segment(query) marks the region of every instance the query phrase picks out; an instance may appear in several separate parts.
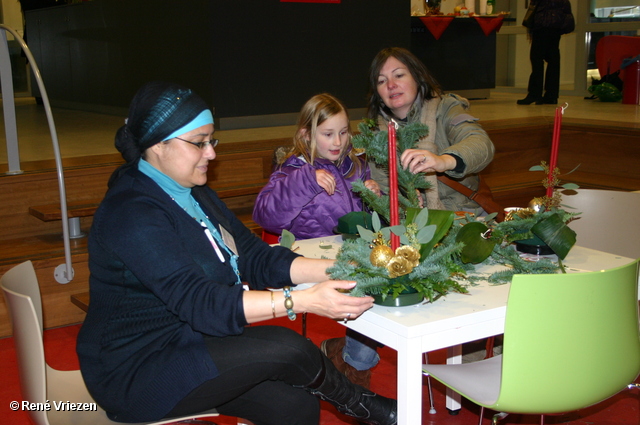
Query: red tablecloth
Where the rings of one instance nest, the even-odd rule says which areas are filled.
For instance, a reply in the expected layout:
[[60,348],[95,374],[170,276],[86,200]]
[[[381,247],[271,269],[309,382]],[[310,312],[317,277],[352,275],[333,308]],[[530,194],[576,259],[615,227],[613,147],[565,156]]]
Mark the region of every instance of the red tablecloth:
[[[457,17],[451,16],[442,15],[438,16],[429,16],[419,17],[422,22],[434,37],[437,41],[438,40],[450,24]],[[487,36],[491,33],[499,30],[503,22],[503,16],[472,16],[477,21],[483,32]],[[458,19],[470,19],[461,17]]]

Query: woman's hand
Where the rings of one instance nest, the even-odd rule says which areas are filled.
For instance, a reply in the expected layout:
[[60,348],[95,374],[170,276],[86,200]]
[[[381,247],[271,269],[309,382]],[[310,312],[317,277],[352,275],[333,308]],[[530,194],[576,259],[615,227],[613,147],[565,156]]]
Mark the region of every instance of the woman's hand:
[[319,186],[321,186],[329,195],[333,195],[335,191],[336,183],[334,176],[326,170],[322,169],[318,169],[316,172],[316,180]]
[[362,297],[353,297],[339,291],[342,290],[348,291],[355,286],[355,282],[351,281],[335,281],[329,280],[317,284],[305,290],[291,292],[294,303],[294,310],[301,312],[308,312],[327,317],[340,320],[352,320],[358,317],[365,311],[372,307],[374,299],[370,296]]
[[378,196],[381,196],[381,192],[380,188],[378,184],[375,180],[369,179],[364,182],[364,186],[373,192]]
[[429,173],[430,172],[442,172],[454,169],[456,166],[456,161],[454,157],[450,155],[436,155],[427,150],[417,149],[407,149],[402,154],[400,158],[403,169],[409,169],[410,172],[415,174],[421,172]]

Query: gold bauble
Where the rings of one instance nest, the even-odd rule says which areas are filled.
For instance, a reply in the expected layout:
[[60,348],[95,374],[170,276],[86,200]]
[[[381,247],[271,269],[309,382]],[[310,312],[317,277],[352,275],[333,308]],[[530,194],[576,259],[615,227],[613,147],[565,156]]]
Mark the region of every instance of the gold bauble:
[[409,260],[404,257],[400,256],[396,256],[391,259],[387,265],[388,274],[390,278],[399,277],[411,273],[413,270],[413,266]]
[[376,245],[372,250],[370,256],[370,260],[373,266],[378,267],[386,267],[388,262],[394,257],[394,253],[392,249],[388,246],[384,245]]
[[412,267],[416,267],[420,264],[419,259],[420,261],[420,252],[412,246],[404,245],[397,248],[394,255],[405,258],[412,266]]
[[545,210],[545,208],[544,201],[540,198],[533,198],[529,203],[528,207],[534,211],[537,212],[541,212]]

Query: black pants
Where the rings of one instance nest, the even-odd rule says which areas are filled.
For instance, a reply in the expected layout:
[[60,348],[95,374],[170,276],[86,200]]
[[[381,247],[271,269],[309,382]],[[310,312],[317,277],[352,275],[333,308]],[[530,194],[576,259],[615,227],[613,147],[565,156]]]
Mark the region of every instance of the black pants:
[[196,413],[216,408],[220,414],[248,419],[256,425],[315,425],[319,424],[320,410],[319,399],[300,388],[312,382],[322,367],[322,354],[314,344],[299,334],[287,328],[275,326],[253,326],[246,328],[242,335],[223,337],[206,337],[206,342],[209,352],[219,371],[219,376],[202,384],[177,404],[166,417],[172,417]]
[[[545,99],[551,101],[557,100],[559,95],[560,67],[560,53],[559,46],[561,35],[561,31],[556,29],[540,29],[532,32],[531,37],[530,59],[532,70],[529,80],[528,87],[528,97],[538,99]],[[544,67],[544,62],[548,63],[545,74]],[[545,92],[543,97],[543,87]]]

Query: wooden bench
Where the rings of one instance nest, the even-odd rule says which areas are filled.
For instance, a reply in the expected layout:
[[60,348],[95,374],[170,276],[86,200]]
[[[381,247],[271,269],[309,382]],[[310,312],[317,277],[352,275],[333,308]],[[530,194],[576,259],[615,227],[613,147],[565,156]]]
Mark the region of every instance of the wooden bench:
[[[87,235],[81,230],[80,223],[80,218],[93,216],[101,202],[101,199],[71,202],[67,203],[67,215],[69,222],[69,230],[71,239],[81,238]],[[218,195],[221,199],[229,199],[243,197],[256,197],[267,181],[259,181],[231,187],[216,191]],[[29,207],[29,214],[44,222],[62,220],[62,211],[59,203],[52,204],[38,205]],[[253,208],[253,198],[246,202],[246,198],[244,204],[236,202],[232,210],[237,210],[237,214],[242,215],[244,221],[251,228],[256,226],[247,216],[246,208]]]

